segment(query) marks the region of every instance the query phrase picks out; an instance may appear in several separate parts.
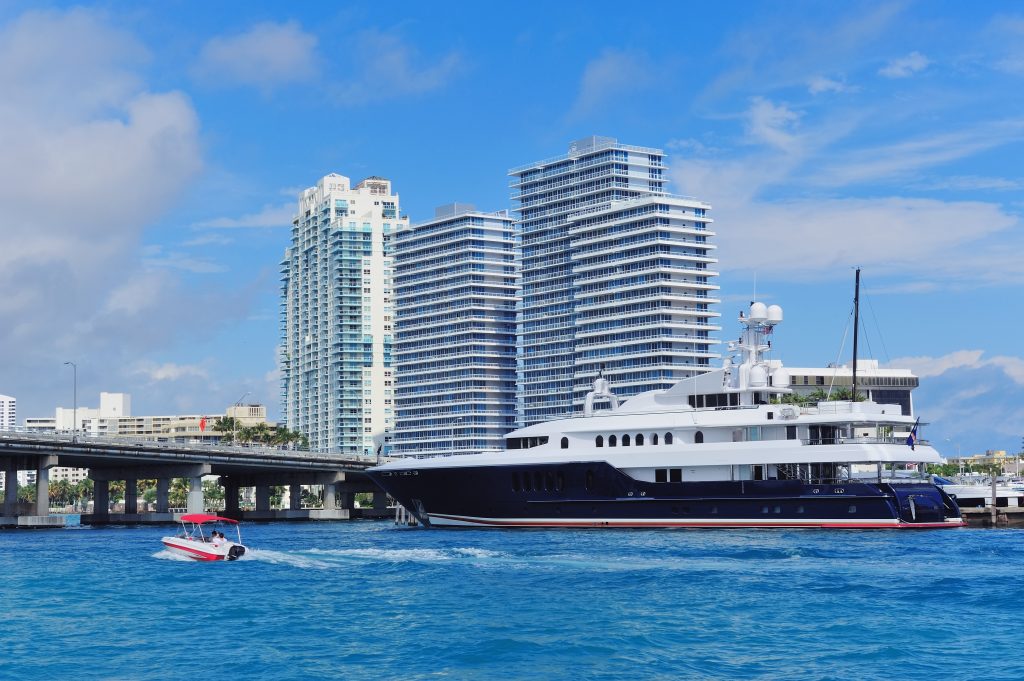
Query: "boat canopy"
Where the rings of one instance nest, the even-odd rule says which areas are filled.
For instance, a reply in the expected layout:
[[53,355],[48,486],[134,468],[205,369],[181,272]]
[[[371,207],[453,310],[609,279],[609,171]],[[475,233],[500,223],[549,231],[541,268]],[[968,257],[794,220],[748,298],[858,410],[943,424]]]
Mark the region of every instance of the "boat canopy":
[[181,521],[200,524],[217,521],[232,524],[238,524],[238,521],[233,519],[207,514],[195,513],[197,514],[188,514],[181,516]]

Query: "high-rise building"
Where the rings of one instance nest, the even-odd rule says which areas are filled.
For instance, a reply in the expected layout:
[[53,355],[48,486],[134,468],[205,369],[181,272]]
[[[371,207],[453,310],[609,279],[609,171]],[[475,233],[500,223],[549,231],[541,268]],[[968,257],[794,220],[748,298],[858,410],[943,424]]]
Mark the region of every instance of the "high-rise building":
[[10,430],[14,430],[16,426],[16,398],[9,396],[0,394],[0,431]]
[[395,346],[397,385],[393,455],[467,454],[503,448],[503,436],[516,425],[516,368],[515,349],[517,282],[514,223],[507,211],[484,213],[467,204],[451,204],[437,209],[433,220],[398,230],[395,245],[395,287],[397,319]]
[[713,311],[716,272],[709,267],[715,263],[708,205],[696,199],[666,194],[663,150],[625,145],[612,138],[590,137],[571,143],[567,154],[509,170],[522,246],[522,302],[519,329],[519,404],[521,424],[527,425],[577,412],[595,377],[602,371],[618,395],[627,397],[648,389],[667,388],[681,379],[707,371],[714,357],[712,333],[721,329],[712,322],[720,313]]
[[353,187],[348,177],[332,173],[301,193],[297,213],[293,221],[291,244],[281,263],[281,323],[282,415],[288,428],[307,434],[312,450],[351,454],[373,454],[393,424],[393,386],[392,351],[393,319],[391,250],[394,233],[409,223],[399,212],[399,198],[386,178],[369,177]]

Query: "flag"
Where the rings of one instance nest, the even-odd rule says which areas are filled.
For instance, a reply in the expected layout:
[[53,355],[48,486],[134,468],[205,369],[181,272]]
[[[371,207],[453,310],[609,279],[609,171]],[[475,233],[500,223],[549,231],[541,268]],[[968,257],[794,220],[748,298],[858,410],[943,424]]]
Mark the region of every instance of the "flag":
[[917,430],[920,418],[918,418],[915,423],[908,437],[907,436],[906,444],[910,447],[912,451],[915,449],[915,445],[917,438]]
[[199,428],[201,432],[204,432],[206,426],[207,420],[205,416],[202,416],[199,422]]

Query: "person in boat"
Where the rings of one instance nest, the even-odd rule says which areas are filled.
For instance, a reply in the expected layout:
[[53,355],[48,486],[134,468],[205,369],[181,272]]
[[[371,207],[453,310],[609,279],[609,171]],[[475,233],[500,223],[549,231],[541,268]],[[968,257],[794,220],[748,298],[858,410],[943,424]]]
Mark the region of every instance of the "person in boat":
[[223,544],[224,540],[224,536],[222,533],[218,533],[215,529],[212,533],[212,538],[211,540],[214,546],[219,546]]

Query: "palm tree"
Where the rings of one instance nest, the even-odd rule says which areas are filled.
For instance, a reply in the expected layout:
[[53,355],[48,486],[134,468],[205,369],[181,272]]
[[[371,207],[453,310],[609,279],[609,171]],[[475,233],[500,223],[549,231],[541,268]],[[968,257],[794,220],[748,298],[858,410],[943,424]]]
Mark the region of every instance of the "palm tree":
[[235,433],[239,425],[237,420],[234,417],[223,416],[216,418],[211,429],[221,434],[220,442],[233,442]]
[[65,478],[56,481],[49,485],[48,493],[51,505],[64,506],[72,503],[74,492],[73,487],[69,481]]

